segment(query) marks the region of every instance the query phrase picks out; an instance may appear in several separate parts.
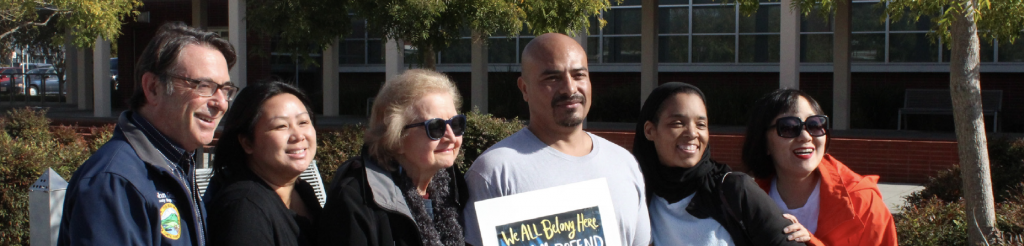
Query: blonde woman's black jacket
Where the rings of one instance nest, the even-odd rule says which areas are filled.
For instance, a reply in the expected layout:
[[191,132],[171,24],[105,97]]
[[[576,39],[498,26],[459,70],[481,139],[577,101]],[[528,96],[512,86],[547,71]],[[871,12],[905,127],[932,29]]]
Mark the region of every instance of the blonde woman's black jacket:
[[[393,173],[386,170],[365,154],[363,156],[351,158],[338,168],[327,192],[327,200],[321,217],[318,222],[318,228],[321,232],[316,245],[365,245],[369,246],[382,245],[411,246],[422,245],[421,236],[401,190],[394,182]],[[466,198],[465,187],[458,185],[464,182],[461,175],[452,175],[449,185],[451,193],[455,195],[459,205],[458,211],[462,211]],[[455,166],[446,171],[453,171]]]

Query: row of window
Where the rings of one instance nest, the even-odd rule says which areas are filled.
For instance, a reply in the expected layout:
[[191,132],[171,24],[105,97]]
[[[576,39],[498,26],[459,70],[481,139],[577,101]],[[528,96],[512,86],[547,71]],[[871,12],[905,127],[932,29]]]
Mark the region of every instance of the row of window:
[[[658,22],[659,62],[668,63],[775,63],[779,61],[780,37],[780,14],[782,7],[780,3],[763,1],[757,12],[749,16],[743,16],[735,5],[709,0],[661,0],[659,8]],[[852,62],[949,62],[949,50],[938,40],[928,36],[931,25],[929,17],[923,17],[918,20],[883,21],[884,12],[876,2],[854,1],[852,8],[850,49]],[[603,28],[598,27],[596,18],[592,19],[586,46],[590,63],[639,63],[641,50],[640,33],[641,17],[640,0],[627,0],[601,14],[608,24]],[[816,13],[801,18],[801,62],[832,62],[833,28],[831,18],[826,19]],[[341,42],[340,64],[383,64],[384,46],[380,36],[368,31],[363,20],[353,20],[353,33]],[[498,36],[488,39],[488,63],[517,63],[522,49],[532,36],[505,37]],[[1006,44],[981,42],[981,62],[1024,62],[1024,42]],[[448,48],[438,53],[438,64],[451,64],[470,63],[471,42],[467,32],[466,37],[455,42]],[[415,51],[408,49],[406,63],[416,63]]]

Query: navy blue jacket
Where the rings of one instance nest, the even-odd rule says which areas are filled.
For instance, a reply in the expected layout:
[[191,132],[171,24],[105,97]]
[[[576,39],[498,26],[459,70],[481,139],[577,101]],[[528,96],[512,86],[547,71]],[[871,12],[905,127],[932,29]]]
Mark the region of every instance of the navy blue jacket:
[[206,240],[205,229],[205,209],[198,195],[194,180],[195,167],[192,154],[173,144],[137,113],[127,110],[120,116],[112,138],[106,143],[77,170],[70,181],[64,203],[58,245],[204,245]]

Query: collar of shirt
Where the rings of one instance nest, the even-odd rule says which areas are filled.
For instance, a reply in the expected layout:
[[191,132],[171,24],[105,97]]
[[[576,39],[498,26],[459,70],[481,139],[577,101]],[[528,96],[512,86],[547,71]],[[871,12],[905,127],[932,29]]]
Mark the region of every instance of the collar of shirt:
[[129,118],[143,133],[156,149],[160,151],[170,166],[175,168],[184,169],[182,170],[175,170],[185,177],[190,176],[183,170],[190,170],[194,155],[194,151],[188,151],[176,144],[159,131],[147,120],[138,113],[136,112]]

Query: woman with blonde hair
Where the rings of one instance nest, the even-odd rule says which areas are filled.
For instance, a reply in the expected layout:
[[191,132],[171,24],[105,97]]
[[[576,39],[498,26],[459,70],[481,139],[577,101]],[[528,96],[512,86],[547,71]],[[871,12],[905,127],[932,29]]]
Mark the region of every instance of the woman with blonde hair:
[[387,81],[376,96],[360,156],[354,157],[339,167],[328,191],[328,198],[318,227],[322,232],[317,243],[322,245],[465,245],[458,213],[462,210],[458,185],[461,176],[456,174],[453,164],[459,152],[466,125],[466,117],[456,112],[462,101],[455,86],[446,76],[433,71],[414,69]]

